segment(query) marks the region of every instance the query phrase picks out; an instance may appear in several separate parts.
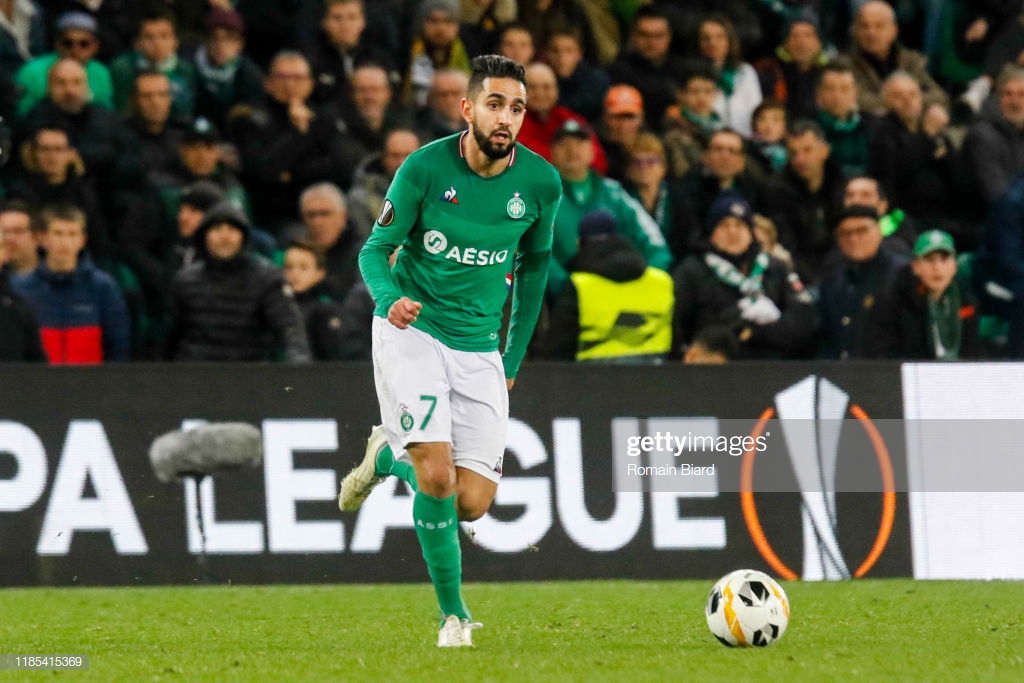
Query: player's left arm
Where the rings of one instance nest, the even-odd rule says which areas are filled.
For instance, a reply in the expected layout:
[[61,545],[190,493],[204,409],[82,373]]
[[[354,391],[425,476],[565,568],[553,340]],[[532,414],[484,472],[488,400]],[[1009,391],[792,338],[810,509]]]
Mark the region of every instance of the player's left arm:
[[511,389],[537,322],[543,301],[551,256],[552,234],[554,220],[561,198],[561,184],[552,186],[557,188],[557,192],[550,201],[546,203],[537,219],[521,238],[516,256],[513,271],[512,307],[506,346],[503,356],[503,360],[508,386]]

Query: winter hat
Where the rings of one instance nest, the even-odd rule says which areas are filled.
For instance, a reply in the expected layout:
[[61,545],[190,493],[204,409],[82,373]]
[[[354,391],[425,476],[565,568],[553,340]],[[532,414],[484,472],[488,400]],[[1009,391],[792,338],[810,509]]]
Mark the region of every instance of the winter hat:
[[623,84],[611,86],[604,100],[604,107],[608,114],[612,115],[633,114],[643,114],[643,99],[641,93],[635,87]]
[[870,218],[876,221],[880,218],[876,208],[869,205],[852,204],[842,208],[837,218],[836,225],[840,224],[845,220],[849,218]]
[[222,223],[228,223],[237,227],[244,234],[244,242],[248,242],[250,235],[250,222],[244,211],[230,200],[222,200],[217,203],[206,212],[201,223],[196,230],[194,237],[196,244],[200,249],[205,250],[205,234],[212,226]]
[[94,35],[98,35],[98,24],[96,18],[87,13],[79,11],[70,11],[62,14],[58,17],[55,23],[55,33],[59,34],[67,30],[77,29],[86,31]]
[[794,25],[800,23],[810,24],[814,29],[819,38],[821,38],[821,29],[819,19],[815,11],[809,8],[805,7],[792,12],[787,19],[783,27],[781,38],[783,43],[787,40]]
[[220,187],[213,182],[208,180],[199,180],[190,184],[183,189],[179,199],[179,203],[190,206],[204,213],[223,199],[223,193]]
[[447,14],[449,18],[459,20],[461,16],[461,5],[459,0],[424,0],[420,6],[417,16],[418,20],[417,25],[422,26],[426,19],[435,11],[441,11]]
[[712,204],[708,214],[706,234],[710,234],[725,218],[732,216],[740,219],[753,229],[753,212],[749,203],[737,192],[733,190],[727,190],[720,192]]
[[580,242],[590,239],[618,233],[617,222],[615,215],[610,211],[606,209],[596,209],[585,214],[581,219],[578,228],[578,233]]
[[217,7],[212,9],[207,16],[204,23],[207,30],[212,31],[217,28],[221,28],[231,31],[240,35],[244,35],[244,23],[240,14],[234,10],[221,8]]

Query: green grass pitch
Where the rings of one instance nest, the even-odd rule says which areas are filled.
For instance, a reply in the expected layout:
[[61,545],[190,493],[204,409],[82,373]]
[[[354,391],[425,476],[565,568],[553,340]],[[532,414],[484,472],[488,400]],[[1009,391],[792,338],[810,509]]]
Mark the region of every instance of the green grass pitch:
[[784,583],[792,604],[792,618],[786,635],[770,648],[745,650],[724,648],[707,631],[702,607],[713,581],[605,581],[466,585],[464,595],[485,628],[474,633],[474,649],[440,650],[435,647],[434,597],[430,585],[254,586],[136,588],[0,589],[0,654],[89,654],[90,671],[0,672],[0,682],[20,680],[177,681],[741,681],[1024,681],[1024,582],[917,582],[910,580],[861,580],[838,583]]

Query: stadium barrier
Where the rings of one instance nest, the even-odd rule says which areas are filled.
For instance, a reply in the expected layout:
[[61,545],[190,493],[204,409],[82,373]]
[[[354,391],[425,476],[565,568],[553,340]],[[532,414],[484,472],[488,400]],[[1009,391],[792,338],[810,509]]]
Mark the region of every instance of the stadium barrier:
[[[584,367],[565,364],[527,364],[511,396],[511,419],[502,485],[489,515],[467,527],[463,542],[466,578],[499,581],[601,578],[714,578],[740,566],[758,567],[784,578],[827,579],[916,575],[919,561],[930,577],[944,575],[941,538],[911,539],[912,513],[920,527],[933,512],[932,500],[909,489],[907,453],[920,457],[920,447],[897,429],[876,429],[874,424],[902,424],[907,386],[933,371],[890,363],[757,363],[718,367]],[[426,575],[411,523],[411,498],[405,486],[390,478],[355,514],[340,514],[335,502],[339,477],[360,459],[369,426],[379,421],[370,367],[361,365],[136,365],[70,368],[0,367],[0,534],[0,586],[423,581]],[[263,466],[196,482],[160,483],[146,455],[155,437],[205,422],[247,422],[263,432]],[[647,472],[657,449],[673,465],[669,435],[767,440],[778,453],[758,454],[755,448],[684,454],[703,461],[665,487],[619,480],[617,470],[641,462]],[[835,486],[847,473],[871,470],[873,484],[848,490]],[[797,473],[788,487],[770,488],[758,484],[775,470]],[[809,452],[821,485],[806,484],[796,463]],[[854,426],[833,439],[827,416]]]

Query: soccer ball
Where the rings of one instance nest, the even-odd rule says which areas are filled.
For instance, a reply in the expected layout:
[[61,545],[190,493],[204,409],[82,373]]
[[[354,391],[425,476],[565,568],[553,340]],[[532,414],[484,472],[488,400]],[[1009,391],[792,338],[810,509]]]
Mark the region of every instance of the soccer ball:
[[723,644],[730,647],[765,647],[781,638],[788,624],[790,612],[789,600],[781,586],[768,575],[758,570],[743,569],[731,572],[719,580],[710,591],[706,606],[706,619],[712,634]]

